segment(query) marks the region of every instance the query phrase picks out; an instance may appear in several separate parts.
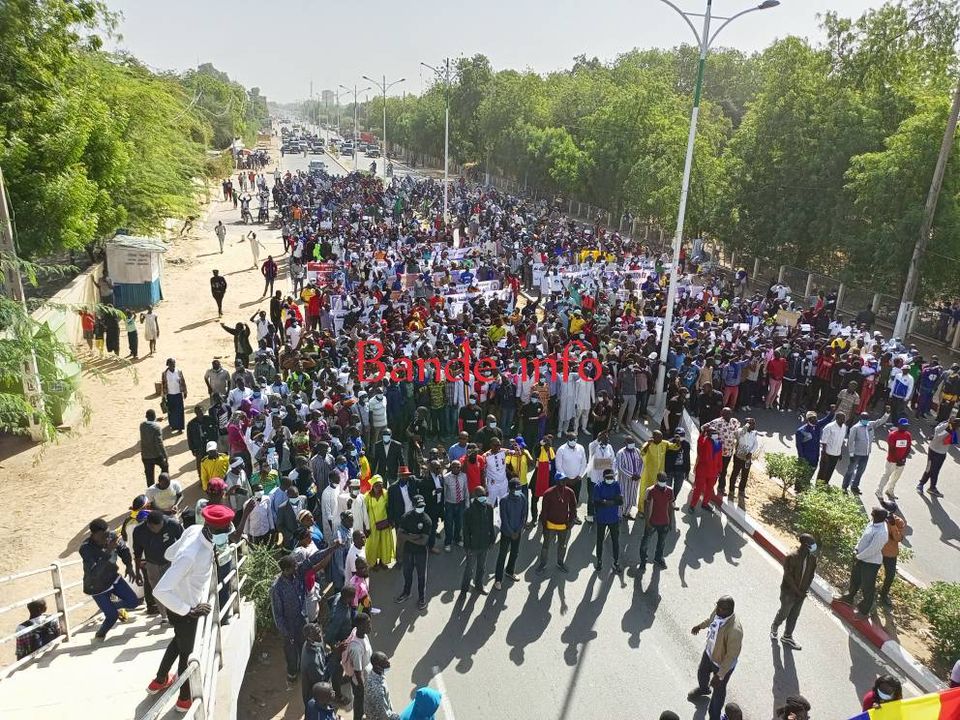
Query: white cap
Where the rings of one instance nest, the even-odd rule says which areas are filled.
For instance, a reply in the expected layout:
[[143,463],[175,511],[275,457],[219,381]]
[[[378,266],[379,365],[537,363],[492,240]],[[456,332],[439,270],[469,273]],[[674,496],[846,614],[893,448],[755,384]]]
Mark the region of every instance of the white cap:
[[219,448],[216,441],[209,441],[206,445],[206,451],[208,452],[215,451]]

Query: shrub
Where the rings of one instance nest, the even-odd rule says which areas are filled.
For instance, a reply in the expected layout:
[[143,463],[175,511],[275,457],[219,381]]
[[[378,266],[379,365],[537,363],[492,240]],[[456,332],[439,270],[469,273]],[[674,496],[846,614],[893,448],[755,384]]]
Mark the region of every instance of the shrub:
[[270,587],[280,571],[276,546],[260,545],[247,545],[246,558],[241,568],[241,575],[246,577],[241,593],[243,598],[253,602],[255,606],[258,631],[273,629],[273,620],[270,597]]
[[921,608],[931,627],[934,640],[934,653],[939,661],[949,667],[960,655],[960,583],[941,582],[937,581],[922,592]]
[[815,536],[821,549],[821,558],[836,568],[847,568],[853,556],[855,547],[868,520],[865,516],[861,505],[855,496],[848,495],[836,488],[819,486],[797,495],[797,527],[800,532],[807,532]]
[[780,480],[782,484],[782,497],[786,497],[788,489],[793,488],[799,491],[803,489],[809,482],[812,470],[809,464],[794,455],[783,453],[766,453],[764,458],[768,476]]

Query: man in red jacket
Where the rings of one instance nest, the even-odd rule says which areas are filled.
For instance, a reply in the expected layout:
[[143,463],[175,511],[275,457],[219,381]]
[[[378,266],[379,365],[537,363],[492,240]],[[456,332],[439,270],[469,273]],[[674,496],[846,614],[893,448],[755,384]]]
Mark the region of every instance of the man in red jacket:
[[773,358],[767,363],[768,391],[765,402],[765,407],[770,410],[777,400],[787,368],[787,361],[782,356],[780,352],[776,351]]
[[892,500],[898,499],[894,492],[896,484],[900,477],[912,447],[912,436],[908,429],[909,425],[907,418],[901,418],[898,422],[898,426],[888,434],[888,446],[886,467],[882,475],[876,493],[877,498],[887,497]]
[[541,574],[545,568],[548,551],[553,537],[557,537],[557,566],[563,573],[568,571],[564,561],[571,527],[576,516],[577,500],[572,489],[567,483],[573,483],[575,479],[568,479],[566,484],[557,472],[554,483],[542,496],[540,520],[543,532],[543,542],[536,571]]
[[719,503],[715,490],[715,485],[722,463],[722,444],[718,430],[712,426],[707,433],[702,434],[698,440],[696,463],[694,473],[694,485],[689,497],[687,511],[693,513],[698,502],[702,501],[702,507],[705,511],[713,513],[710,502]]

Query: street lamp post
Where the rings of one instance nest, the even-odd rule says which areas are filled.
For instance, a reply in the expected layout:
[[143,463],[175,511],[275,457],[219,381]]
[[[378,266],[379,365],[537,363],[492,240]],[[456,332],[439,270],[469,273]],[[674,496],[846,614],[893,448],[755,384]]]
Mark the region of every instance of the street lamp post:
[[436,75],[444,77],[445,87],[445,123],[444,146],[443,213],[444,224],[446,225],[448,218],[448,179],[449,157],[449,125],[450,103],[449,90],[450,92],[450,58],[445,59],[445,71],[442,72],[436,68],[421,61],[421,65],[433,71]]
[[363,79],[372,82],[380,87],[382,95],[383,107],[383,157],[381,163],[382,173],[386,179],[387,151],[386,109],[386,94],[389,89],[394,86],[405,81],[405,77],[387,84],[385,75],[382,76],[382,81],[379,83],[364,74]]
[[[358,157],[357,153],[358,139],[358,93],[367,91],[372,88],[368,87],[360,90],[357,89],[357,85],[355,84],[352,91],[354,96],[354,127],[353,146],[354,168],[354,172],[358,172]],[[352,92],[350,88],[342,84],[338,86],[348,92]]]
[[[728,17],[712,16],[712,0],[707,0],[703,20],[703,29],[699,32],[689,17],[701,17],[700,13],[686,13],[670,0],[660,0],[679,14],[690,28],[696,38],[699,49],[699,61],[690,122],[676,228],[672,249],[672,261],[666,308],[660,346],[660,363],[657,382],[655,415],[660,418],[666,405],[665,381],[677,286],[678,268],[686,211],[705,68],[708,51],[719,33],[734,20],[746,14],[775,7],[780,4],[779,0],[765,0],[760,4]],[[710,30],[712,18],[725,21],[711,34]]]

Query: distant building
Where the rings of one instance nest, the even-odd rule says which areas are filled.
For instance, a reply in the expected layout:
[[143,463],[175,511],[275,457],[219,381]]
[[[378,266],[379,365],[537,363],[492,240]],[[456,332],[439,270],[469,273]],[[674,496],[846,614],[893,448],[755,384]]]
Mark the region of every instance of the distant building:
[[321,96],[321,103],[325,105],[336,105],[336,92],[329,90],[323,90]]

